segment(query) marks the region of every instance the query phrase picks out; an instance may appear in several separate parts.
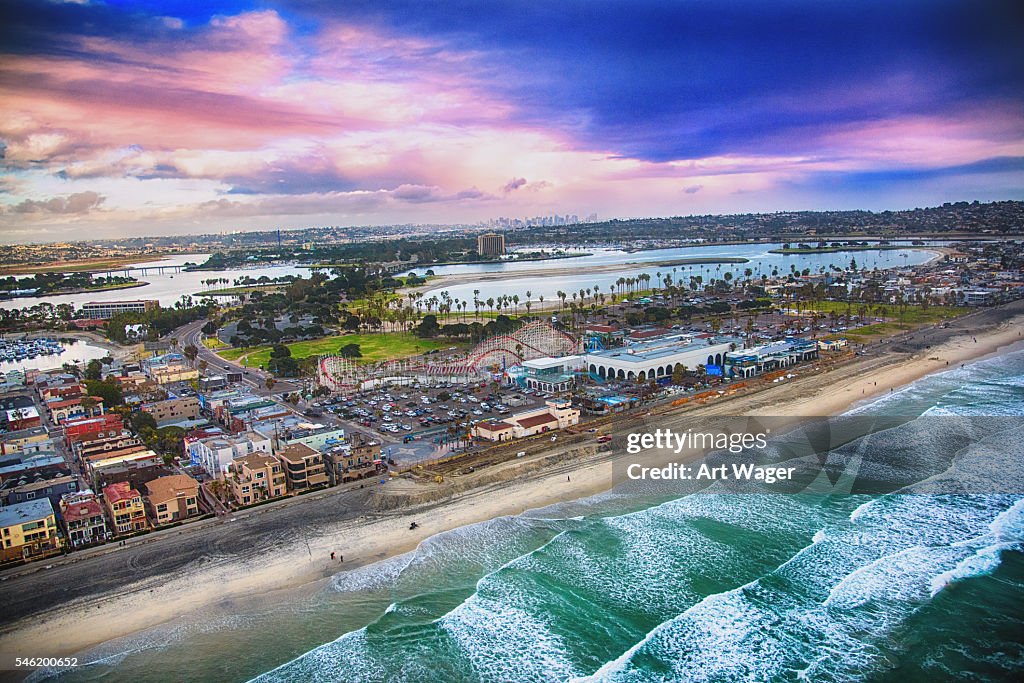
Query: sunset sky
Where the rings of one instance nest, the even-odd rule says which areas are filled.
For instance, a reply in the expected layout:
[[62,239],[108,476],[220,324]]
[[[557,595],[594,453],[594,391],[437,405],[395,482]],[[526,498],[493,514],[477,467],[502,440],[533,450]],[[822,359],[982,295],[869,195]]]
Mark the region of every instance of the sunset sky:
[[302,226],[476,222],[500,216],[597,213],[601,218],[805,209],[910,208],[960,200],[1024,199],[1024,16],[1019,2],[811,1],[807,2],[465,1],[312,0],[288,2],[102,1],[57,2],[4,0],[0,10],[0,241],[37,241]]

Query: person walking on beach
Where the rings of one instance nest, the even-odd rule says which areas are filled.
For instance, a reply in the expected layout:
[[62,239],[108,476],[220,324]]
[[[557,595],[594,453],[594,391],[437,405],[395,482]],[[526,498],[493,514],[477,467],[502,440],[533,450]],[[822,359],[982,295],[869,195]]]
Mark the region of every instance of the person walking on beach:
[[336,553],[332,551],[330,554],[330,557],[332,561],[336,559],[335,558]]

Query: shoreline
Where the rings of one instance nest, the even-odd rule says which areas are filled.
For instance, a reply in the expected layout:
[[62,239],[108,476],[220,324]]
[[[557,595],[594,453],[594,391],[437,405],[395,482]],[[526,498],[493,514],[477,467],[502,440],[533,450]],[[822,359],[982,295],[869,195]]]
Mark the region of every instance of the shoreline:
[[[411,551],[425,539],[442,532],[499,517],[589,497],[611,489],[613,457],[596,453],[591,446],[577,444],[551,449],[541,454],[483,469],[462,479],[463,490],[434,501],[390,510],[369,509],[356,502],[347,515],[338,514],[313,537],[303,538],[295,534],[254,558],[217,554],[215,562],[201,562],[136,578],[111,590],[78,598],[68,604],[22,616],[0,630],[0,653],[12,654],[38,650],[38,643],[48,643],[52,651],[45,656],[79,653],[116,638],[130,635],[217,605],[274,592],[316,585],[343,569],[350,570]],[[821,416],[838,414],[929,375],[1020,346],[1022,313],[1010,311],[987,330],[964,329],[967,321],[956,329],[932,329],[921,332],[923,348],[892,348],[816,374],[794,366],[795,378],[782,384],[695,408],[690,405],[671,409],[652,418],[670,424],[676,419],[721,415]],[[28,575],[3,579],[5,592],[35,581],[42,590],[62,579],[79,578],[102,563],[86,556],[65,567],[41,568]],[[242,534],[274,515],[236,515],[210,527]],[[199,530],[153,540],[151,554],[173,553],[172,543],[204,543]],[[366,493],[401,498],[419,485],[398,478],[381,488],[369,484]],[[136,562],[126,547],[108,554],[111,562]],[[325,558],[336,549],[346,557],[344,567]],[[627,431],[631,422],[626,415],[611,428]],[[560,452],[566,462],[550,467],[552,455]],[[506,481],[487,480],[503,473],[513,475]],[[341,496],[326,494],[320,499],[341,502]],[[929,334],[942,338],[938,344],[927,344]],[[421,524],[415,532],[407,529],[411,520]]]
[[[401,295],[414,291],[426,294],[440,290],[446,287],[476,282],[498,282],[512,279],[542,277],[561,277],[579,274],[579,269],[568,266],[555,267],[525,271],[504,271],[435,275],[423,285],[401,288],[395,291]],[[602,274],[633,271],[639,269],[692,265],[742,265],[751,261],[746,257],[693,257],[667,259],[655,261],[624,261],[619,263],[588,266],[587,273]],[[933,263],[951,250],[941,246],[922,246],[920,247],[896,247],[928,252],[932,255],[922,265]],[[647,249],[629,253],[643,253]]]
[[145,281],[137,281],[118,285],[111,285],[95,288],[81,288],[44,293],[21,297],[14,297],[1,300],[5,302],[15,302],[20,298],[42,298],[82,294],[131,289],[150,285],[150,283]]

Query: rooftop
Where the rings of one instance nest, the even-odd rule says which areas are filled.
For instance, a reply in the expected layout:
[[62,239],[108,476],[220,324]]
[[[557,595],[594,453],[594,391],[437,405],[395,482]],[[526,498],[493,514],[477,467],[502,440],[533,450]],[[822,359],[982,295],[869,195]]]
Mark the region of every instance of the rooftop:
[[132,486],[127,482],[117,482],[106,486],[103,490],[103,494],[108,503],[112,505],[123,500],[129,500],[134,497],[140,497],[139,491],[130,487]]
[[235,464],[241,463],[250,469],[259,469],[264,468],[277,462],[275,458],[264,452],[257,451],[234,459]]
[[548,413],[544,413],[542,414],[515,420],[522,428],[530,428],[541,425],[551,423],[556,423],[557,419]]
[[53,479],[36,481],[19,486],[15,489],[19,492],[37,491],[52,486],[66,484],[76,480],[75,476],[69,475],[65,475]]
[[99,501],[95,499],[72,503],[63,508],[62,515],[65,521],[69,523],[79,520],[102,516],[102,509]]
[[[688,336],[672,335],[633,344],[623,348],[615,348],[588,354],[588,357],[615,358],[620,361],[640,363],[709,348],[716,344],[735,343],[739,344],[740,340],[728,337],[708,338],[697,341]],[[711,339],[713,343],[709,344],[707,339]]]
[[196,496],[198,489],[198,482],[185,474],[177,474],[157,478],[145,484],[151,502],[155,504],[184,496]]
[[502,431],[513,428],[513,425],[503,421],[495,420],[490,420],[478,423],[475,425],[477,429],[492,432]]
[[28,501],[0,508],[0,527],[6,527],[30,522],[46,518],[54,513],[50,500],[44,497],[40,499]]
[[522,365],[527,368],[538,369],[546,369],[550,368],[561,367],[567,364],[571,364],[576,365],[580,363],[581,357],[577,355],[569,355],[571,356],[553,357],[545,357],[528,360],[523,361]]
[[319,455],[319,452],[302,443],[293,443],[279,450],[277,454],[280,458],[293,463],[301,463],[307,458],[311,456]]

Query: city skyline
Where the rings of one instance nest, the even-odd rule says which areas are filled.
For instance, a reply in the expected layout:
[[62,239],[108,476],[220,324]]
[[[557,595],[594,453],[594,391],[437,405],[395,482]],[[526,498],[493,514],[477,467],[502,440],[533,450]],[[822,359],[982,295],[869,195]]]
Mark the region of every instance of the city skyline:
[[710,3],[564,3],[551,7],[520,3],[344,3],[299,2],[137,2],[6,3],[0,66],[0,242],[19,242],[306,227],[316,225],[477,224],[502,216],[598,213],[603,218],[784,210],[901,209],[967,199],[1024,199],[1024,51],[1018,40],[1022,12],[1007,2],[979,7],[953,2],[823,6],[807,3],[714,5]]

